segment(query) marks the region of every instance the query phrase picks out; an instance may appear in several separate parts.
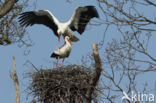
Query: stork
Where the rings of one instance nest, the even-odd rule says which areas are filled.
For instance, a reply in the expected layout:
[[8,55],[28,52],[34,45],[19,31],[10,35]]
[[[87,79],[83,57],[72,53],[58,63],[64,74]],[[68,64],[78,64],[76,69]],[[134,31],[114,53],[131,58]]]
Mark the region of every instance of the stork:
[[81,34],[84,32],[86,26],[90,20],[91,19],[95,17],[98,18],[99,16],[97,11],[95,7],[93,6],[83,6],[85,7],[80,7],[76,8],[71,18],[67,22],[63,23],[59,22],[57,18],[48,10],[31,11],[25,12],[21,14],[20,13],[19,21],[21,25],[27,27],[27,26],[31,26],[35,24],[42,24],[50,28],[58,38],[58,41],[60,41],[60,35],[62,34],[65,39],[65,35],[66,36],[70,37],[70,40],[73,42],[77,42],[79,40],[73,33],[73,31],[76,31]]
[[61,67],[63,68],[64,60],[66,58],[70,55],[71,49],[71,41],[69,37],[67,35],[65,38],[65,45],[61,47],[54,51],[51,55],[52,58],[56,58],[57,60],[56,67],[56,69],[60,58],[64,58],[63,59]]

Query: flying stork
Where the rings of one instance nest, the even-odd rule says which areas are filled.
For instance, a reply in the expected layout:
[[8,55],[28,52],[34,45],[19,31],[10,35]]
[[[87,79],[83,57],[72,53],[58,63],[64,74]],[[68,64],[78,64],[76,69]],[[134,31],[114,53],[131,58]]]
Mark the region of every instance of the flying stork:
[[54,51],[51,55],[52,58],[56,58],[57,60],[56,67],[57,69],[57,65],[60,58],[64,58],[63,59],[61,67],[63,67],[64,61],[64,59],[68,57],[70,54],[72,46],[71,48],[71,42],[69,37],[67,35],[65,38],[65,43],[67,43],[63,46]]
[[65,39],[65,36],[69,36],[71,41],[74,42],[78,41],[79,40],[73,33],[73,31],[76,31],[81,34],[84,32],[86,26],[90,20],[91,19],[95,17],[98,18],[99,16],[97,11],[95,7],[93,6],[83,6],[85,7],[80,7],[76,8],[71,18],[67,22],[63,23],[59,22],[55,16],[48,10],[31,11],[25,12],[21,14],[20,13],[19,21],[21,25],[21,26],[25,26],[25,27],[34,25],[35,24],[42,24],[50,28],[58,38],[58,41],[60,41],[60,35],[62,34]]

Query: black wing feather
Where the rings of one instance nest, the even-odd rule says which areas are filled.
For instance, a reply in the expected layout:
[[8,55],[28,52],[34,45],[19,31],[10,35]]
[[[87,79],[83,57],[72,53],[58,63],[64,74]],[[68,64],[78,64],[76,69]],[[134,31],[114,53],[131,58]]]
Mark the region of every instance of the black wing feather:
[[48,17],[44,12],[47,12],[45,11],[42,10],[38,11],[33,11],[25,12],[21,14],[20,13],[19,21],[21,25],[21,26],[25,26],[25,27],[34,25],[35,24],[42,24],[48,27],[53,30],[54,34],[57,36],[58,36],[57,31],[58,27],[55,23],[53,19]]
[[73,21],[71,23],[70,27],[73,31],[77,30],[81,35],[84,31],[86,26],[90,20],[91,19],[95,17],[97,17],[98,19],[99,16],[97,11],[95,7],[93,6],[87,6],[83,7],[80,7],[76,9],[75,14],[73,17]]

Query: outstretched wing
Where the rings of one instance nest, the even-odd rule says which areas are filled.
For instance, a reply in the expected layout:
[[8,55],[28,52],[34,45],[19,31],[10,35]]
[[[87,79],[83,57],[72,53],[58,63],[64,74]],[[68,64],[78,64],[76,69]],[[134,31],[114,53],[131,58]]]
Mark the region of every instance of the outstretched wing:
[[92,18],[97,17],[98,19],[99,16],[97,11],[95,7],[93,6],[87,6],[83,7],[80,7],[76,9],[74,13],[69,22],[69,24],[70,28],[74,31],[78,31],[81,35],[84,31],[86,26],[90,20]]
[[41,10],[37,11],[33,11],[25,12],[21,14],[20,13],[19,21],[21,25],[27,27],[27,26],[31,26],[35,24],[42,24],[50,28],[54,32],[56,36],[58,36],[57,32],[58,26],[57,27],[58,21],[55,17],[54,17],[50,11],[46,10]]

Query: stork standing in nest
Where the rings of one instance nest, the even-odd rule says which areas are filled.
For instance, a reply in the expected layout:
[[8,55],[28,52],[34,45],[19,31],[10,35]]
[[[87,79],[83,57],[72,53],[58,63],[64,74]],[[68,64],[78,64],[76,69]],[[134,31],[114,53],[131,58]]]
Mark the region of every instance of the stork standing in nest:
[[86,26],[90,20],[91,19],[95,17],[99,17],[98,13],[95,7],[93,6],[83,6],[85,7],[80,7],[76,8],[71,18],[67,22],[63,23],[59,22],[55,16],[49,11],[47,10],[31,11],[22,13],[19,18],[19,21],[21,25],[27,27],[27,26],[31,26],[35,24],[42,24],[50,28],[58,38],[58,41],[60,41],[60,35],[62,34],[65,39],[65,35],[66,36],[70,37],[70,40],[73,42],[75,42],[79,40],[73,33],[73,31],[76,31],[81,34],[84,32]]
[[66,58],[70,55],[71,49],[71,41],[69,37],[67,35],[65,38],[65,45],[59,48],[53,52],[51,56],[52,58],[56,58],[57,60],[56,64],[56,68],[57,68],[58,62],[60,58],[64,58],[63,59],[61,67],[63,68],[64,60]]

